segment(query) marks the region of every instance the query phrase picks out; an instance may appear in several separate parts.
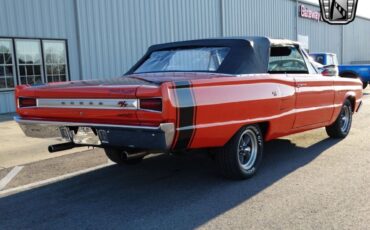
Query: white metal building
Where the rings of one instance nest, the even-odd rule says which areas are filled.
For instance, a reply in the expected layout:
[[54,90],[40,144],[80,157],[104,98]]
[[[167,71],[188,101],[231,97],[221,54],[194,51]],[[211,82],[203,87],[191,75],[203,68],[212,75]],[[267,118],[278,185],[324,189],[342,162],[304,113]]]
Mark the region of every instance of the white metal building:
[[258,35],[299,40],[304,43],[311,51],[317,52],[322,51],[336,53],[342,63],[350,63],[355,61],[370,62],[370,20],[358,17],[354,22],[346,26],[330,26],[314,17],[319,11],[319,7],[296,0],[0,0],[0,113],[14,112],[14,86],[25,83],[35,84],[58,81],[101,78],[109,78],[122,75],[143,55],[148,46],[152,44],[172,41],[225,36]]

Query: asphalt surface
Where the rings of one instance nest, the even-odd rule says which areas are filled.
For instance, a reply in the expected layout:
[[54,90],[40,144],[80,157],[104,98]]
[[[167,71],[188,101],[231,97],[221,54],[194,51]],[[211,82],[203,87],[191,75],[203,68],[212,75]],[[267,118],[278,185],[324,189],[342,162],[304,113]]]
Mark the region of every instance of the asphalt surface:
[[[164,155],[147,159],[140,165],[129,167],[111,166],[41,187],[0,198],[0,229],[161,229],[191,229],[195,228],[208,229],[370,229],[370,148],[369,144],[370,110],[370,96],[366,94],[362,111],[354,117],[353,127],[350,136],[344,140],[333,140],[328,138],[322,129],[291,136],[266,143],[264,160],[258,174],[250,180],[242,181],[228,181],[218,176],[217,171],[212,160],[204,155],[197,155],[174,157]],[[88,151],[74,163],[88,160]],[[91,151],[91,156],[102,153]],[[27,174],[37,174],[37,170],[31,171]],[[49,166],[50,170],[54,170],[54,166]],[[44,161],[44,168],[48,168]]]

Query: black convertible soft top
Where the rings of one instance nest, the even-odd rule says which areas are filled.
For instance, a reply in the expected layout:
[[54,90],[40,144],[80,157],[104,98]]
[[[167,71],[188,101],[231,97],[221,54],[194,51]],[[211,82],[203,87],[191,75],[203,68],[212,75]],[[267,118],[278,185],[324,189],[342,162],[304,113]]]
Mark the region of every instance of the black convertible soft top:
[[179,48],[216,47],[229,47],[230,51],[221,65],[215,73],[238,75],[236,74],[252,74],[267,73],[268,69],[268,64],[270,53],[270,46],[276,44],[296,44],[292,41],[286,40],[273,40],[266,37],[226,37],[224,38],[218,38],[194,40],[169,43],[154,45],[150,47],[145,55],[126,73],[126,75],[133,74],[137,68],[143,64],[150,56],[152,52]]

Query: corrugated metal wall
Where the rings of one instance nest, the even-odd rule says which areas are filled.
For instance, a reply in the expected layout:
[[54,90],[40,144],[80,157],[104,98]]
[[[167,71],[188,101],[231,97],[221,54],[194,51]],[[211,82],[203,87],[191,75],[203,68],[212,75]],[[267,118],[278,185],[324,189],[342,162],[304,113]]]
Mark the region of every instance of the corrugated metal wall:
[[[306,19],[298,18],[297,0],[143,0],[15,0],[0,0],[0,37],[17,37],[60,38],[68,40],[69,52],[70,75],[72,80],[83,79],[108,78],[121,75],[131,67],[144,53],[151,44],[181,40],[226,36],[259,35],[281,38],[296,39],[298,34],[309,36],[310,46],[311,51],[319,51],[336,52],[341,59],[342,49],[342,26],[330,26],[324,23]],[[370,36],[370,21],[358,18],[355,22],[345,27],[344,32],[344,62],[370,60],[369,43],[365,35]],[[14,111],[13,92],[0,93],[0,113]],[[310,8],[319,11],[318,7],[306,4]]]
[[8,91],[10,92],[0,92],[0,114],[3,113],[7,113],[15,111],[15,105],[14,92],[12,91]]
[[354,61],[359,62],[364,62],[370,64],[370,20],[361,18],[357,18],[354,22],[348,25],[344,26],[344,34],[343,39],[344,37],[343,63],[348,64]]
[[82,42],[81,47],[82,67],[84,79],[99,78],[103,78],[122,75],[126,71],[143,55],[149,45],[159,43],[181,40],[220,36],[221,28],[220,22],[221,22],[219,6],[219,0],[136,0],[110,0],[106,1],[98,0],[77,0],[78,4],[80,36]]
[[258,35],[276,38],[296,39],[296,16],[297,14],[295,1],[289,0],[282,0],[278,1],[274,0],[260,0],[256,1],[244,0],[223,0],[223,31],[224,36]]
[[[76,23],[74,15],[74,0],[53,0],[0,0],[0,37],[16,37],[39,38],[49,38],[68,39],[70,68],[70,72],[72,79],[79,79],[79,74],[78,51],[76,35]],[[12,112],[15,111],[14,104],[14,92],[0,92],[0,113]]]
[[[327,52],[336,53],[340,62],[341,62],[342,48],[342,26],[332,26],[324,22],[320,22],[313,20],[303,18],[299,17],[298,20],[298,34],[309,36],[309,44],[310,52]],[[308,5],[304,5],[310,9],[319,12],[321,8]]]
[[267,0],[250,1],[242,0],[156,0],[128,0],[124,1],[118,0],[103,1],[99,0],[77,0],[77,7],[79,14],[79,23],[81,43],[82,70],[84,79],[99,78],[104,78],[121,75],[131,67],[144,53],[149,45],[160,43],[181,40],[223,36],[254,35],[261,35],[279,38],[296,39],[296,1],[288,0],[275,1]]

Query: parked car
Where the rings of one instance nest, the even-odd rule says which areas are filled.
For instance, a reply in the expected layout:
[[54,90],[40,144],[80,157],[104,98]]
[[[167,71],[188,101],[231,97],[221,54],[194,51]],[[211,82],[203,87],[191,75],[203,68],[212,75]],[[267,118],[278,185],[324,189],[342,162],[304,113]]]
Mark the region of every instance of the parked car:
[[[315,61],[320,63],[324,65],[324,66],[328,66],[333,68],[337,68],[339,72],[338,72],[341,77],[352,78],[360,78],[363,84],[363,89],[364,89],[368,86],[370,79],[370,65],[363,64],[359,65],[360,64],[352,65],[338,65],[338,62],[336,54],[328,53],[311,53],[310,55]],[[331,68],[327,68],[328,71]]]
[[339,75],[339,70],[338,65],[339,67],[338,60],[336,54],[332,53],[310,53],[310,57],[311,57],[313,61],[322,65],[323,66],[319,69],[321,70],[323,75],[326,76],[335,76]]
[[80,81],[33,86],[25,85],[16,88],[17,114],[16,120],[27,136],[40,138],[63,137],[68,143],[49,146],[49,151],[54,152],[80,146],[91,146],[103,148],[110,159],[119,164],[134,164],[140,162],[149,153],[161,152],[182,153],[194,150],[205,149],[213,153],[224,175],[231,178],[246,179],[255,174],[262,160],[264,142],[295,133],[324,127],[331,138],[345,138],[350,132],[353,113],[359,110],[362,103],[362,85],[361,80],[322,76],[309,60],[309,56],[297,43],[287,40],[276,40],[263,37],[247,37],[243,38],[222,38],[177,42],[151,46],[147,52],[124,76],[110,80]]

